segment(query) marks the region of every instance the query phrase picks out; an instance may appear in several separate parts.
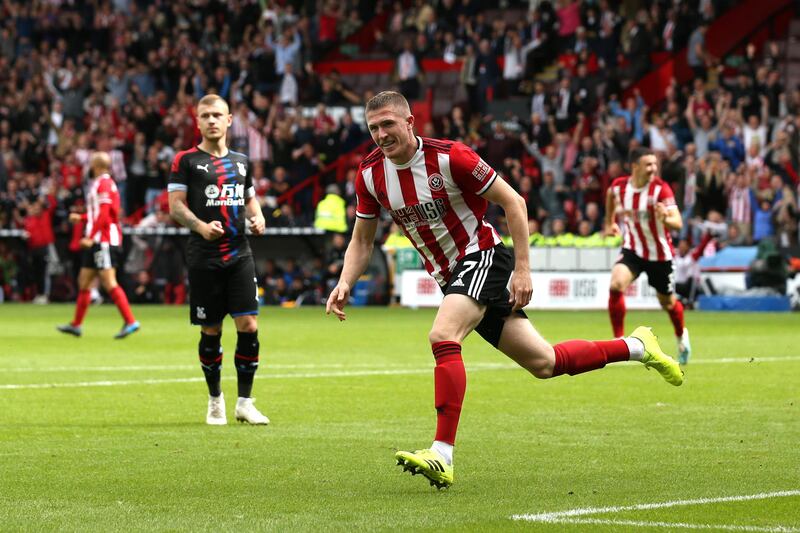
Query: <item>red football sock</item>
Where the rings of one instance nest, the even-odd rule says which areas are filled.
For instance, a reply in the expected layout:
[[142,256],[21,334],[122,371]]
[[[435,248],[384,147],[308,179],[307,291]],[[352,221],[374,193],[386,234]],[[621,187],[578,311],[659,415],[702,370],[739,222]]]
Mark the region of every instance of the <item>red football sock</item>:
[[682,303],[677,299],[672,309],[667,311],[672,322],[676,336],[681,337],[683,333],[684,327],[684,308]]
[[91,294],[90,290],[80,290],[77,297],[75,312],[73,322],[72,320],[72,325],[78,327],[81,325],[91,302]]
[[130,324],[136,321],[130,308],[127,297],[123,289],[118,285],[113,289],[111,290],[110,295],[115,304],[119,310],[124,319],[126,324]]
[[624,337],[624,322],[626,311],[624,292],[611,290],[609,293],[608,309],[613,331],[614,337]]
[[630,354],[626,341],[620,339],[608,341],[569,340],[555,345],[555,364],[553,372],[553,376],[565,374],[574,375],[602,368],[608,363],[624,361],[629,360]]
[[435,389],[435,405],[437,412],[437,424],[435,440],[454,445],[459,420],[466,387],[466,375],[461,353],[461,346],[458,342],[446,341],[432,344],[432,349],[436,364],[434,371]]

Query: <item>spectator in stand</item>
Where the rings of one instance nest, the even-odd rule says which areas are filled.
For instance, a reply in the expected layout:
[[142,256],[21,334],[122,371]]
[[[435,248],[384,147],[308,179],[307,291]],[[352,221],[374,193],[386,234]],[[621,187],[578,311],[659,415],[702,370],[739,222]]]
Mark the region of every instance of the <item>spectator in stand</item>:
[[394,75],[396,78],[401,92],[407,96],[409,100],[417,100],[421,95],[421,89],[420,80],[422,76],[422,66],[421,59],[414,49],[412,40],[408,37],[404,42],[402,51],[397,57],[394,69]]
[[706,66],[708,60],[705,39],[708,28],[707,22],[703,21],[691,34],[687,48],[687,63],[694,73],[694,77],[704,80],[706,79]]
[[722,132],[709,146],[710,150],[719,152],[724,159],[729,163],[731,168],[737,169],[744,160],[745,156],[744,145],[741,138],[736,134],[734,125],[727,123],[722,128]]
[[752,222],[753,210],[757,203],[755,194],[750,185],[749,178],[746,174],[740,173],[735,176],[735,184],[731,187],[728,198],[729,212],[728,218],[732,224],[737,226],[738,232],[745,241],[749,241],[752,234]]
[[773,216],[772,207],[768,200],[762,200],[755,212],[753,226],[753,242],[758,243],[762,240],[773,236],[775,232],[772,220]]
[[41,197],[30,203],[25,203],[21,207],[25,212],[24,217],[19,221],[26,234],[28,266],[24,270],[26,283],[22,284],[25,290],[29,288],[33,290],[33,303],[40,304],[48,303],[49,288],[48,265],[51,255],[55,253],[54,245],[55,241],[52,218],[56,205],[55,196],[49,195],[45,197]]

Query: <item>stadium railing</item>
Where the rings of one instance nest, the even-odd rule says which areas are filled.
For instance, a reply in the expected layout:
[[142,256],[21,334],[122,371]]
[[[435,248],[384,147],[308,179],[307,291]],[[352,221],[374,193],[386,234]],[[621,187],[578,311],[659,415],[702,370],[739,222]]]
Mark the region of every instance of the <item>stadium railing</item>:
[[[724,13],[710,25],[706,37],[706,48],[713,57],[720,58],[730,54],[743,45],[751,42],[760,47],[767,39],[786,35],[796,6],[794,0],[746,0]],[[648,106],[652,107],[662,101],[673,78],[680,84],[684,84],[691,80],[693,73],[687,62],[687,47],[673,54],[672,59],[665,62],[626,89],[625,97],[630,96],[637,87]]]

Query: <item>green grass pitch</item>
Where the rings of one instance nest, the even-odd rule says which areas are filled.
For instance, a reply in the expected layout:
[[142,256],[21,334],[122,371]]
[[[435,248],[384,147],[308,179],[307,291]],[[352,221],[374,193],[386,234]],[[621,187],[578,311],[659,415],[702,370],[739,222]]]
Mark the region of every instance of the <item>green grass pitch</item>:
[[[799,531],[800,522],[800,315],[686,313],[695,352],[683,387],[670,387],[656,374],[634,364],[614,365],[589,374],[538,381],[473,335],[463,344],[469,384],[459,432],[454,487],[441,492],[394,466],[394,451],[429,446],[434,428],[432,361],[426,337],[435,311],[388,308],[350,308],[348,320],[342,324],[319,308],[263,309],[260,318],[261,364],[254,391],[258,406],[273,420],[269,427],[248,427],[234,423],[235,380],[232,362],[235,340],[232,321],[225,321],[223,387],[228,399],[228,427],[207,427],[204,422],[207,395],[195,354],[199,333],[189,325],[186,307],[135,307],[143,329],[125,341],[111,340],[122,323],[113,305],[90,308],[80,340],[58,333],[53,326],[71,319],[73,306],[1,305],[0,322],[0,531],[107,531],[396,530],[679,531],[699,527],[746,531]],[[551,343],[570,338],[606,338],[611,334],[605,312],[531,312],[533,323]],[[667,316],[659,312],[630,312],[627,325],[651,324],[669,353],[676,346]],[[532,521],[514,520],[514,515],[540,515]]]

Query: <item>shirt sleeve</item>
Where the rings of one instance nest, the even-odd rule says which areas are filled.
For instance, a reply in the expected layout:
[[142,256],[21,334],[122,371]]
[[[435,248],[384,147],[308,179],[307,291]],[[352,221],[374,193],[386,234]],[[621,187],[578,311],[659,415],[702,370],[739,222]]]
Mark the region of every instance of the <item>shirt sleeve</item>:
[[249,199],[257,195],[254,188],[252,176],[252,164],[248,159],[245,163],[246,165],[246,173],[244,182],[245,192],[245,199]]
[[97,197],[99,205],[109,205],[113,204],[113,197],[114,189],[113,182],[109,179],[102,179],[99,184],[97,190]]
[[189,174],[187,169],[187,165],[185,156],[185,152],[180,152],[174,157],[168,182],[168,192],[181,191],[188,191]]
[[671,188],[667,182],[663,182],[657,200],[665,205],[669,209],[678,209],[673,192]]
[[492,185],[498,174],[472,149],[461,143],[454,143],[451,148],[450,153],[450,167],[451,177],[461,189],[467,191],[480,195],[484,193]]
[[[356,177],[355,187],[357,204],[356,205],[356,216],[365,219],[374,219],[380,214],[380,205],[375,197],[369,189],[364,178],[364,169],[360,167]],[[372,170],[366,170],[369,172]]]

